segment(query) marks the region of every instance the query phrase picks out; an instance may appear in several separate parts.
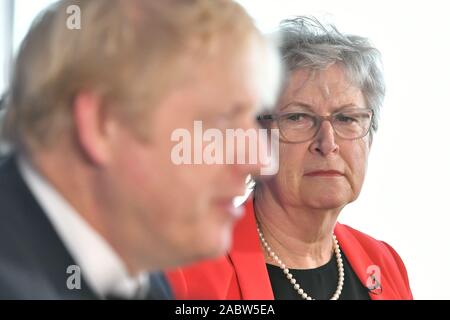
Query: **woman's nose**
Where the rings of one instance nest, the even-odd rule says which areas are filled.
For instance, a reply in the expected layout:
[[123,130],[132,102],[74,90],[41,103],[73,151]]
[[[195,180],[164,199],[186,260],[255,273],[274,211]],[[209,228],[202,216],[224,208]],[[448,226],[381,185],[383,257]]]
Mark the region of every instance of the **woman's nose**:
[[320,124],[320,128],[311,145],[311,152],[318,153],[324,156],[334,153],[338,151],[339,147],[336,142],[335,133],[330,121],[325,120]]

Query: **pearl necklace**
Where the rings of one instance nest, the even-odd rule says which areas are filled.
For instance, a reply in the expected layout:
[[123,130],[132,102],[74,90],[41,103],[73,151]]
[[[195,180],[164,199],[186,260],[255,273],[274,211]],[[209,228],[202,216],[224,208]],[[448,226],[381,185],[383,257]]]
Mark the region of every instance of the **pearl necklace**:
[[[300,286],[295,279],[290,271],[286,266],[271,248],[265,239],[263,234],[258,225],[257,230],[261,241],[265,249],[270,257],[275,260],[283,271],[287,278],[293,286],[296,291],[303,299],[308,300],[315,300],[307,294]],[[335,235],[333,233],[334,251],[336,256],[338,268],[338,283],[337,288],[334,294],[330,300],[338,300],[343,288],[344,280],[344,270],[343,263],[338,242]]]

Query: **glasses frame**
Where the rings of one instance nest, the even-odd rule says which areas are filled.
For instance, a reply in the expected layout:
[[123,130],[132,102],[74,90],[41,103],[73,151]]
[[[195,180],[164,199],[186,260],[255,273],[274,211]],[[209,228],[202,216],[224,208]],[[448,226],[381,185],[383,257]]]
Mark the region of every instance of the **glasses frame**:
[[[301,143],[309,141],[314,139],[317,135],[321,128],[324,121],[329,121],[334,133],[340,138],[346,140],[355,140],[360,139],[364,137],[369,133],[371,128],[373,124],[373,117],[374,113],[372,109],[368,108],[352,108],[350,109],[340,110],[333,113],[327,116],[318,115],[312,112],[303,112],[308,114],[314,116],[317,122],[317,127],[315,132],[310,138],[302,140],[298,140],[287,139],[280,126],[280,118],[284,116],[289,114],[293,114],[302,113],[302,112],[290,112],[270,114],[265,114],[257,116],[257,120],[261,122],[264,121],[276,121],[277,126],[284,141],[290,143]],[[333,124],[333,120],[336,116],[345,112],[352,111],[365,111],[369,112],[370,118],[370,122],[367,130],[362,134],[356,137],[352,138],[347,138],[340,135],[336,130]]]

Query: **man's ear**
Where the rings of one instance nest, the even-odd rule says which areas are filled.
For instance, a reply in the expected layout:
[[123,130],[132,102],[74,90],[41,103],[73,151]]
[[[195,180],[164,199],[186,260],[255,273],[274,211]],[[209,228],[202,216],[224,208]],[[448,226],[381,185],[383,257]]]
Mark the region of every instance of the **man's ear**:
[[110,140],[114,124],[111,118],[107,117],[104,107],[101,94],[91,91],[82,91],[77,94],[73,102],[73,113],[75,136],[81,150],[87,159],[96,165],[101,165],[109,161],[111,155]]

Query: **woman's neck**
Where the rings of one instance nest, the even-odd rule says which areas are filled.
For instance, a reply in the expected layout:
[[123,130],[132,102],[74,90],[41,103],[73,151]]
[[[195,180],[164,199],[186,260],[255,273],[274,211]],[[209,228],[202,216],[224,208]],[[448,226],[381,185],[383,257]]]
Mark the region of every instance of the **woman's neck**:
[[[312,208],[307,208],[300,206],[285,206],[275,199],[270,191],[262,189],[255,191],[254,200],[254,207],[255,213],[260,229],[269,245],[288,268],[301,269],[309,269],[316,268],[325,264],[330,260],[333,253],[333,243],[332,236],[334,228],[340,209],[325,210]],[[267,263],[276,264],[275,261],[266,255],[266,259]]]

